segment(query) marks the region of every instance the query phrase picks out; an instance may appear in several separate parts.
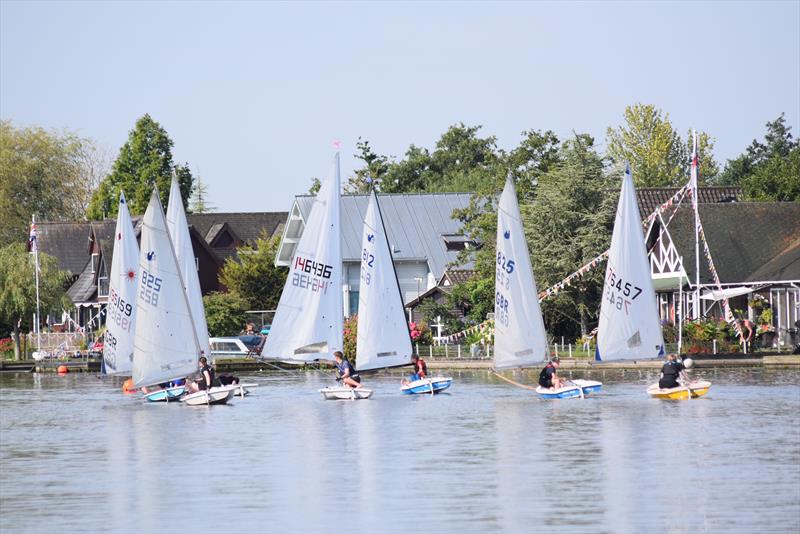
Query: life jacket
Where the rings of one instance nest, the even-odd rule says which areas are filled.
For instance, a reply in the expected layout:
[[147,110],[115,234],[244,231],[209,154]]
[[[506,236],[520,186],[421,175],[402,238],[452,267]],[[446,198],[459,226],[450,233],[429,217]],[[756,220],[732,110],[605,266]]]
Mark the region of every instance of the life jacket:
[[424,360],[418,359],[415,365],[415,373],[419,375],[421,379],[422,378],[427,377],[428,372],[427,371],[427,366]]
[[539,379],[539,385],[545,387],[549,387],[550,383],[549,376],[547,370],[550,368],[554,368],[552,364],[548,363],[540,372]]

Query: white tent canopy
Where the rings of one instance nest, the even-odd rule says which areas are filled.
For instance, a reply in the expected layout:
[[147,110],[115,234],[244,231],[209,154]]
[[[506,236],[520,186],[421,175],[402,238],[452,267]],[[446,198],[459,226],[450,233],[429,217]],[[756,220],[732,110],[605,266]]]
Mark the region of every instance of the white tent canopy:
[[749,294],[755,290],[751,287],[742,286],[738,287],[734,287],[722,289],[710,290],[706,291],[700,298],[706,300],[718,301],[727,298],[731,298],[742,295]]

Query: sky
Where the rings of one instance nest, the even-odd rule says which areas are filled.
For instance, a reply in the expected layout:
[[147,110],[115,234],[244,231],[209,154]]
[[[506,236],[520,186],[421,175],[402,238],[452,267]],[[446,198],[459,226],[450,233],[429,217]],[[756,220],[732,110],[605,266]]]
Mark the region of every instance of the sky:
[[0,0],[0,117],[21,126],[67,129],[96,141],[114,158],[139,117],[147,112],[165,128],[174,142],[173,157],[201,176],[218,211],[289,211],[293,196],[307,191],[312,179],[327,174],[336,142],[341,140],[343,181],[359,165],[354,156],[358,137],[368,140],[377,153],[401,157],[411,143],[432,149],[442,133],[452,124],[482,125],[482,135],[495,135],[501,148],[510,149],[520,141],[523,130],[551,129],[563,138],[575,132],[591,133],[604,150],[606,127],[621,125],[625,106],[638,102],[652,104],[666,112],[681,135],[695,127],[716,137],[715,157],[721,162],[739,155],[754,138],[763,138],[765,123],[784,113],[796,137],[800,132],[800,2],[534,2],[530,3],[316,2],[45,2]]

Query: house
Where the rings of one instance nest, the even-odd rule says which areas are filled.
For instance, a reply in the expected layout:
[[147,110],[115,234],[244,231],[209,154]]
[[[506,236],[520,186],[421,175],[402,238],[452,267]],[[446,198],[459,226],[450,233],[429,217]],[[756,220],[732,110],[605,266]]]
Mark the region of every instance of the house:
[[[789,331],[800,318],[800,202],[736,202],[699,204],[698,210],[710,254],[722,288],[720,292],[709,266],[702,242],[700,246],[700,303],[695,302],[694,285],[696,277],[694,212],[690,205],[679,207],[671,218],[657,216],[647,239],[652,275],[658,298],[662,321],[675,323],[677,309],[682,309],[685,317],[724,316],[719,299],[727,295],[730,307],[736,314],[759,323],[769,317],[760,314],[759,308],[766,307],[771,310],[771,326],[776,330],[775,344],[789,344]],[[757,308],[752,305],[757,301],[761,301]]]
[[[421,193],[417,194],[382,194],[378,196],[382,215],[393,257],[402,297],[404,303],[417,299],[425,292],[435,287],[444,274],[449,265],[457,261],[458,251],[477,244],[461,235],[461,223],[452,218],[453,209],[468,207],[471,195],[467,193]],[[347,317],[357,313],[358,303],[363,224],[369,200],[369,195],[342,195],[341,200],[341,212],[343,272],[342,287],[344,294],[344,312]],[[279,266],[289,266],[309,216],[314,199],[312,195],[300,195],[295,198],[284,227],[275,263]]]
[[[49,315],[46,322],[56,331],[72,330],[81,328],[96,329],[102,325],[108,294],[109,282],[108,278],[112,259],[116,220],[110,219],[102,221],[76,222],[45,222],[37,224],[39,231],[39,250],[57,258],[60,268],[71,272],[72,278],[67,294],[74,304],[74,308],[63,313]],[[265,213],[212,213],[188,215],[189,231],[196,259],[201,289],[204,294],[222,289],[219,280],[219,274],[225,260],[231,257],[235,259],[238,248],[245,245],[253,245],[257,237],[264,235],[271,237],[281,234],[287,214],[283,212]],[[134,217],[132,221],[138,240],[141,230],[141,217]]]
[[[475,275],[476,271],[472,269],[454,268],[449,268],[444,273],[436,285],[405,304],[409,314],[409,320],[413,322],[418,322],[424,319],[420,309],[421,305],[429,301],[433,301],[436,305],[448,306],[452,315],[462,321],[465,316],[465,310],[458,307],[451,307],[450,308],[449,297],[452,292],[454,286],[465,283]],[[441,333],[437,335],[441,338]]]

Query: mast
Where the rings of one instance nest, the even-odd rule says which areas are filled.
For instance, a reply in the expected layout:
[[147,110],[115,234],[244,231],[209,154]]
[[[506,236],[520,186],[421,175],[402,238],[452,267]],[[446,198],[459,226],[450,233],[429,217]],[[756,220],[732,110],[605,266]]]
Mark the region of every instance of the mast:
[[697,132],[692,130],[693,145],[691,167],[691,181],[693,205],[695,224],[695,249],[696,271],[694,303],[694,320],[700,319],[700,271],[699,248],[699,230],[698,193],[698,166],[697,143]]
[[40,305],[39,282],[39,265],[38,254],[37,231],[35,221],[35,215],[32,215],[32,220],[29,239],[30,239],[32,251],[34,255],[35,269],[35,281],[36,303],[36,316],[35,329],[37,336],[37,352],[41,351],[40,326]]

